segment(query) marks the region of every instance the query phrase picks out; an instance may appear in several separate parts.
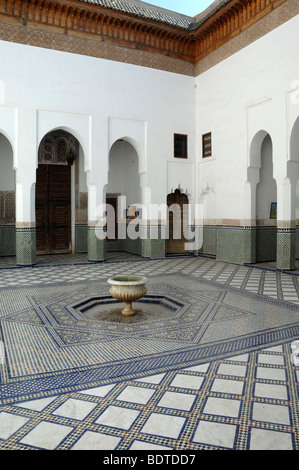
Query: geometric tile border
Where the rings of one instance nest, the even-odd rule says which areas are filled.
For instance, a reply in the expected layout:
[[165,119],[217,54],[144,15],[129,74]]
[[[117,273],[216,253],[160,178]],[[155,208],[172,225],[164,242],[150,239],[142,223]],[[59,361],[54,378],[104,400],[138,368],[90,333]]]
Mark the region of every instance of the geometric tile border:
[[[66,394],[58,394],[41,409],[38,399],[25,403],[8,404],[0,407],[0,449],[85,449],[161,451],[162,455],[170,451],[226,449],[243,450],[299,450],[299,412],[298,387],[299,367],[295,367],[290,361],[290,343],[280,346],[250,353],[183,369],[169,371],[162,374],[113,383],[109,386],[73,391]],[[287,396],[256,396],[255,389],[258,384],[266,386],[284,386],[288,391]],[[280,380],[257,378],[257,369],[262,366],[271,371],[284,370],[286,380]],[[246,376],[224,375],[225,366],[246,366]],[[284,358],[284,365],[272,364],[276,357]],[[259,363],[259,359],[264,360],[263,356],[269,356],[269,363]],[[189,388],[193,379],[199,379],[196,387]],[[180,379],[185,376],[185,385]],[[218,380],[217,391],[214,386]],[[180,402],[178,395],[184,398]]]
[[[26,288],[23,297],[20,289],[12,289],[3,291],[2,303],[6,293],[15,298],[14,307],[18,313],[11,318],[2,314],[0,321],[2,339],[6,347],[10,348],[6,355],[10,368],[16,360],[16,366],[25,368],[16,374],[0,365],[0,403],[4,404],[41,396],[48,396],[98,384],[108,384],[112,382],[137,378],[145,374],[150,375],[225,358],[235,354],[249,353],[256,350],[289,342],[299,337],[299,322],[294,321],[299,315],[299,307],[269,298],[227,287],[208,281],[194,280],[186,274],[182,276],[174,275],[163,276],[164,286],[173,293],[171,298],[182,303],[184,297],[189,299],[188,305],[195,305],[191,309],[191,317],[186,321],[179,311],[170,318],[171,328],[167,334],[167,322],[152,322],[154,341],[150,336],[150,328],[137,326],[130,338],[127,333],[116,342],[106,339],[106,330],[100,336],[98,330],[93,330],[89,341],[90,347],[81,346],[73,350],[72,354],[85,354],[87,358],[92,346],[100,354],[99,345],[103,350],[102,358],[108,346],[110,354],[100,364],[94,361],[94,353],[90,358],[94,362],[89,366],[83,364],[75,367],[75,361],[72,367],[64,361],[55,365],[52,358],[63,353],[65,357],[69,349],[65,343],[60,344],[55,334],[60,334],[62,327],[59,323],[46,323],[45,311],[50,311],[50,317],[54,320],[51,304],[55,306],[54,310],[64,309],[69,295],[73,300],[75,290],[78,297],[80,289],[86,292],[85,284],[31,289]],[[54,363],[56,370],[50,368],[43,373],[26,373],[29,366],[27,362],[22,366],[23,356],[34,368],[34,363],[41,360],[35,353],[34,344],[39,344],[44,355],[49,354],[48,364]],[[78,336],[80,345],[80,337],[87,332],[85,323],[81,331],[71,319],[74,314],[71,310],[68,317],[61,316],[64,331],[68,328]],[[32,306],[44,324],[40,325],[31,314]],[[233,303],[241,301],[248,310],[240,310]],[[123,357],[115,355],[119,340]],[[188,323],[193,326],[190,332],[191,342],[183,339],[189,334]],[[25,345],[24,340],[31,355],[24,356]],[[199,291],[194,294],[194,286],[202,288],[202,296]],[[174,336],[176,319],[179,337]],[[245,374],[244,366],[239,366],[241,376]],[[249,329],[239,330],[247,321]],[[193,290],[186,290],[185,284],[193,286]],[[226,324],[234,325],[235,331],[229,326],[225,332]],[[266,322],[260,324],[259,313]],[[223,301],[232,303],[229,309],[227,302],[224,309]],[[289,324],[283,324],[284,314]],[[46,350],[52,335],[50,350]],[[190,314],[188,308],[182,315]],[[23,315],[29,310],[29,318]],[[176,289],[178,298],[173,297]],[[141,353],[147,349],[153,352]],[[257,326],[252,328],[256,320]],[[255,308],[253,302],[258,302]],[[174,288],[176,284],[181,286]]]

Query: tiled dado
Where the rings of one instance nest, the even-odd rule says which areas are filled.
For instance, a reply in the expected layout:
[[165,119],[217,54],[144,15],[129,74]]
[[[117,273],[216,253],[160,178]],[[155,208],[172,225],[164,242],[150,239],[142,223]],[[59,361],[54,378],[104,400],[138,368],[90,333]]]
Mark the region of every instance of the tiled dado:
[[16,225],[16,261],[18,266],[33,266],[36,262],[36,231],[35,224],[30,224],[20,223]]
[[283,229],[279,228],[277,231],[277,269],[284,270],[291,270],[295,269],[295,263],[296,241],[296,229],[292,228],[287,228]]
[[[242,264],[249,262],[255,262],[252,258],[255,247],[255,232],[252,227],[224,226],[214,227],[204,228],[203,251],[208,247],[210,251],[214,250],[216,251],[209,254],[214,254],[219,260],[233,263]],[[213,242],[207,242],[207,237],[209,234],[213,234]]]
[[[88,258],[89,262],[95,263],[104,262],[106,255],[106,239],[104,236],[104,227],[97,227],[97,225],[89,222],[88,231]],[[103,237],[101,236],[103,233]]]
[[164,227],[160,226],[149,226],[146,228],[147,232],[146,239],[142,240],[142,254],[144,258],[154,259],[165,258],[165,240],[163,234]]
[[75,252],[78,253],[87,253],[88,251],[88,228],[87,224],[76,224],[75,227]]
[[12,225],[0,225],[0,256],[15,256],[16,254],[16,233],[15,226],[14,224]]
[[[115,243],[111,242],[107,242],[104,229],[91,222],[88,227],[88,258],[90,262],[100,262],[105,260],[107,251],[115,249],[142,256],[143,258],[156,259],[165,258],[165,237],[163,233],[164,228],[159,225],[155,226],[151,225],[145,225],[136,230],[135,239],[128,233],[126,233],[124,238],[119,238]],[[82,225],[81,230],[81,237],[82,243],[84,238],[84,228]],[[100,238],[103,231],[103,239]],[[80,233],[77,230],[76,233]]]
[[258,262],[274,260],[276,259],[277,247],[277,228],[272,226],[260,226],[256,228],[256,261]]
[[205,254],[214,255],[218,260],[240,264],[277,260],[277,269],[284,270],[291,270],[295,269],[296,244],[297,239],[296,234],[296,228],[278,228],[275,226],[260,226],[256,227],[250,226],[211,226],[203,227],[203,245],[202,252]]

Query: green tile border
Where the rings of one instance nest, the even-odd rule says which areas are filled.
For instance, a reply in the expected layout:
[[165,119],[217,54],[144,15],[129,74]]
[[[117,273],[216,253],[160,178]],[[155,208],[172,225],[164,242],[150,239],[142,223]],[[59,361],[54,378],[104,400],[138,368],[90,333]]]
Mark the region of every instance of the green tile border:
[[32,266],[36,264],[36,228],[20,228],[22,229],[16,228],[16,262],[17,266]]

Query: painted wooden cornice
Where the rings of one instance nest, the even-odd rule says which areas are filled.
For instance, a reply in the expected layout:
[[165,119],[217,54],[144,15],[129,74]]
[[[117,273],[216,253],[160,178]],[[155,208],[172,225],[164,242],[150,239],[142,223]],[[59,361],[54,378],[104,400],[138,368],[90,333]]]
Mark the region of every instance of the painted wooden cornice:
[[29,29],[42,30],[65,35],[91,39],[136,50],[149,52],[175,58],[192,63],[196,63],[209,54],[230,40],[238,35],[288,0],[223,0],[214,10],[210,11],[197,22],[194,17],[194,23],[185,27],[154,19],[143,17],[130,12],[121,11],[97,4],[81,0],[0,0],[0,22],[17,25]]
[[209,54],[259,21],[288,0],[232,0],[208,18],[204,18],[202,24],[198,25],[194,34],[194,39],[196,44],[194,49],[195,53],[194,59],[196,63]]

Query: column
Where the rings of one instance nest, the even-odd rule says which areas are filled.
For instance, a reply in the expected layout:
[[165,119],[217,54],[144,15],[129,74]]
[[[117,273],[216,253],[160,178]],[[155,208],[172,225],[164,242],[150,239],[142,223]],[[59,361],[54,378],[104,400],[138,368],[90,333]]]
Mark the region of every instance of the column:
[[295,208],[296,194],[296,179],[291,179],[287,177],[280,182],[277,182],[277,262],[277,270],[294,270],[295,268],[296,232]]
[[18,266],[26,267],[36,265],[36,234],[35,211],[35,190],[37,157],[36,126],[36,114],[35,110],[19,109],[18,142],[18,149],[15,160],[16,180],[16,262]]
[[243,263],[256,263],[256,188],[259,181],[259,168],[255,167],[249,167],[247,170],[248,179],[245,184],[244,189],[244,210],[243,233]]
[[88,188],[88,261],[92,263],[99,263],[103,262],[106,258],[106,243],[105,222],[103,222],[103,218],[105,206],[103,199],[103,195],[99,201],[99,188],[93,185],[89,185]]
[[296,226],[290,227],[291,226],[285,227],[281,227],[277,226],[277,270],[295,270],[295,257],[296,235]]
[[24,182],[25,184],[17,183],[16,188],[16,262],[18,266],[26,267],[36,265],[36,239],[35,208],[35,186]]

